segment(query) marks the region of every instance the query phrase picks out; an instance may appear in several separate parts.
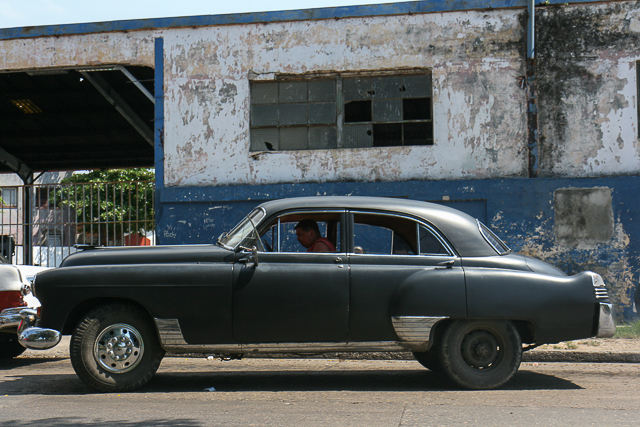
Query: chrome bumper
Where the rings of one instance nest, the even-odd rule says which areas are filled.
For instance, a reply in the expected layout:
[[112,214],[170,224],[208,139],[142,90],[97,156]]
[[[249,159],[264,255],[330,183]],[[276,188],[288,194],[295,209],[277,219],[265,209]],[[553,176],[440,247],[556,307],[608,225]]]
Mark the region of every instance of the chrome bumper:
[[17,330],[18,340],[23,347],[30,349],[43,350],[51,348],[58,344],[61,339],[61,333],[55,330],[35,327],[37,316],[37,310],[23,307],[4,309],[0,314],[0,329],[10,329],[14,328]]
[[609,338],[614,336],[616,329],[616,322],[615,324],[613,305],[610,303],[604,303],[600,302],[599,313],[597,338]]
[[0,330],[7,329],[17,329],[22,319],[20,315],[20,311],[24,310],[26,307],[18,307],[14,308],[10,308],[2,310],[0,314]]

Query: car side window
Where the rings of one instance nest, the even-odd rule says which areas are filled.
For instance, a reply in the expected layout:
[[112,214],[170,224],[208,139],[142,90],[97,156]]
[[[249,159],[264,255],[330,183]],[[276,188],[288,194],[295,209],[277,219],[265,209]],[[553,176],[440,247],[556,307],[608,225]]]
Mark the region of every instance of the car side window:
[[321,237],[327,238],[336,248],[336,252],[341,252],[341,232],[340,213],[308,213],[292,213],[281,216],[270,221],[266,229],[261,232],[261,239],[266,251],[271,252],[294,253],[302,253],[307,252],[307,249],[299,243],[296,234],[296,225],[301,221],[305,219],[312,219],[317,223]]
[[439,255],[448,254],[447,250],[442,244],[438,238],[433,234],[431,230],[420,224],[419,228],[420,240],[420,247],[419,247],[421,255]]
[[412,255],[449,255],[449,251],[431,228],[409,218],[394,215],[358,213],[353,213],[353,252],[365,254]]
[[411,220],[393,215],[371,214],[363,214],[357,213],[353,215],[354,221],[353,235],[354,253],[398,255],[415,255],[417,250],[416,223]]

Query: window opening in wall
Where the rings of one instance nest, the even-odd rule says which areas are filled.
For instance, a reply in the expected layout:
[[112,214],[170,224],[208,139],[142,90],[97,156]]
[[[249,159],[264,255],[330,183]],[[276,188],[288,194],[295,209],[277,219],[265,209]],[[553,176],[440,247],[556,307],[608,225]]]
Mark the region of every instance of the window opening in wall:
[[0,188],[0,196],[2,200],[3,207],[17,207],[18,203],[17,198],[17,188]]
[[317,149],[383,147],[392,146],[433,145],[433,133],[431,73],[425,72],[420,74],[368,76],[330,76],[305,80],[282,79],[273,81],[251,81],[251,151],[312,150]]

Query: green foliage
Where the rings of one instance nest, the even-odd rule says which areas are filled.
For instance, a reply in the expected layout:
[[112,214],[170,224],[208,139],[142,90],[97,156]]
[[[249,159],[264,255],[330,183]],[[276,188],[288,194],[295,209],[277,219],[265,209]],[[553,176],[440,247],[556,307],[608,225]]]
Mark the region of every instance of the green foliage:
[[636,339],[640,338],[640,320],[633,323],[624,325],[620,325],[616,328],[616,332],[614,338]]
[[155,230],[154,212],[154,186],[155,174],[153,170],[145,169],[115,169],[111,170],[98,170],[87,173],[77,173],[63,180],[61,184],[72,184],[58,187],[52,196],[50,202],[60,207],[67,206],[75,211],[77,217],[78,231],[87,235],[114,236],[138,232],[142,233]]

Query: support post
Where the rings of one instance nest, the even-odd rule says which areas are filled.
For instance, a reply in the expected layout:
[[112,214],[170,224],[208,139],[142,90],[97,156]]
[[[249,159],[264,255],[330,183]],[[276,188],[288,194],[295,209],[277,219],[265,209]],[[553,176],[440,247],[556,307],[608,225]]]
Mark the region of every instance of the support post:
[[529,0],[528,11],[527,51],[526,67],[527,109],[527,124],[528,132],[527,136],[528,158],[528,177],[533,178],[537,177],[539,172],[539,144],[538,121],[538,109],[537,96],[536,73],[535,42],[535,0]]

